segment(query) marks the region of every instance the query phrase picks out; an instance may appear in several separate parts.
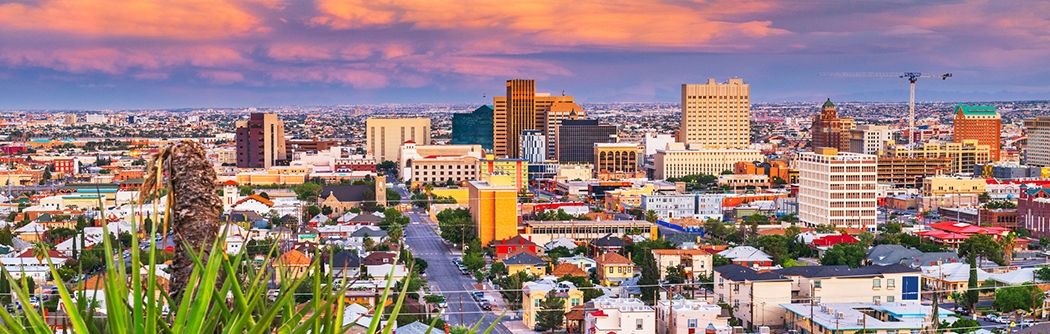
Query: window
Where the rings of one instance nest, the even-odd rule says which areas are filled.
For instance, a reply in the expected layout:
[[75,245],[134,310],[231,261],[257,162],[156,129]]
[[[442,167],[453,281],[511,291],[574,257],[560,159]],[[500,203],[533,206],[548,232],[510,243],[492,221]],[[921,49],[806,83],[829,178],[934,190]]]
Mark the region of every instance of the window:
[[814,280],[813,283],[813,288],[818,289],[822,288],[821,287],[821,281],[819,280]]
[[878,303],[880,300],[880,296],[874,296],[873,298],[873,302]]
[[611,267],[609,268],[608,269],[608,273],[612,274],[614,271],[615,270]]
[[886,286],[888,288],[894,288],[895,286],[895,279],[887,279]]
[[541,303],[540,299],[534,299],[534,307],[539,308],[540,306],[540,301]]
[[[571,304],[569,304],[573,307],[578,306],[580,303],[580,299],[578,298],[572,298],[571,300]],[[892,298],[891,296],[890,298]]]
[[696,319],[688,319],[687,322],[687,327],[690,328],[697,328],[698,326],[698,320]]
[[891,303],[895,301],[895,297],[893,296],[888,296],[887,298],[887,302]]
[[881,279],[873,279],[873,288],[881,288]]
[[644,326],[643,319],[636,319],[636,330],[643,330],[644,328]]

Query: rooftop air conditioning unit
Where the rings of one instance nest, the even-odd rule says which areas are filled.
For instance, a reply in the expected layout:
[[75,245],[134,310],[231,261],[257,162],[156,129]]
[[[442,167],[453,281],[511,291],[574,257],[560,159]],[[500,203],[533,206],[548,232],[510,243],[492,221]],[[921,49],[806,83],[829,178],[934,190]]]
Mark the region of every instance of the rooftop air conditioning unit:
[[759,334],[770,334],[771,332],[769,327],[765,326],[761,326],[760,328],[759,326]]
[[842,312],[838,312],[837,314],[837,318],[840,319],[844,319],[844,313]]
[[740,326],[735,326],[733,327],[732,328],[732,333],[735,334],[745,334],[744,328]]
[[857,323],[858,325],[862,325],[864,324],[864,320],[863,316],[857,319]]

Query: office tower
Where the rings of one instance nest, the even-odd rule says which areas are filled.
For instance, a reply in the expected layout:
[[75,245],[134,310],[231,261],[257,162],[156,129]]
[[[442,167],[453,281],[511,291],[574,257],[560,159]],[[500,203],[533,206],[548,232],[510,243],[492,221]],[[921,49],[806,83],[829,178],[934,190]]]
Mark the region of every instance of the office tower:
[[956,115],[954,121],[954,125],[953,138],[955,143],[962,143],[966,140],[976,140],[979,145],[988,145],[993,163],[1000,160],[1000,135],[1001,129],[1000,116],[993,106],[967,106],[959,105],[956,109]]
[[498,156],[518,157],[519,149],[521,130],[536,130],[535,80],[527,79],[513,79],[506,82],[506,96],[494,97],[494,153]]
[[458,113],[453,115],[452,120],[452,129],[451,144],[456,145],[471,145],[475,144],[480,145],[487,150],[493,150],[494,111],[492,106],[484,105],[469,113]]
[[885,151],[886,143],[892,139],[891,133],[887,126],[863,125],[848,131],[849,135],[849,152],[856,153],[876,155],[882,155],[882,152]]
[[706,84],[682,84],[681,105],[682,109],[679,141],[689,144],[697,144],[699,148],[745,148],[750,146],[750,91],[749,84],[744,84],[741,78],[730,78],[727,83],[716,83],[714,79],[709,79]]
[[560,163],[594,163],[594,152],[593,148],[595,143],[614,143],[618,141],[618,130],[616,126],[606,123],[602,123],[597,120],[563,120],[556,130],[557,143],[556,152],[557,158]]
[[1045,167],[1050,167],[1050,116],[1039,116],[1034,118],[1026,119],[1023,122],[1027,136],[1027,147],[1025,155],[1025,164],[1034,166]]
[[539,127],[547,141],[545,145],[546,159],[552,160],[556,159],[556,141],[555,131],[562,120],[571,120],[582,119],[586,117],[586,113],[584,109],[572,101],[573,96],[553,96],[538,94],[536,98],[538,123]]
[[811,147],[815,148],[826,147],[836,148],[841,151],[850,151],[850,131],[854,126],[853,118],[840,118],[837,113],[837,109],[833,103],[828,99],[823,105],[820,114],[816,115],[813,121],[810,131],[812,138]]
[[837,228],[862,228],[868,230],[875,228],[877,211],[877,157],[873,155],[839,152],[834,148],[816,148],[814,152],[798,153],[796,161],[799,169],[798,216],[800,221],[811,227],[824,224],[832,224]]
[[252,113],[249,120],[236,122],[237,168],[269,168],[287,159],[283,123],[276,114],[268,113]]
[[593,143],[594,157],[594,170],[597,175],[603,172],[618,173],[631,173],[637,171],[639,163],[639,157],[641,154],[641,149],[639,143]]
[[530,163],[541,163],[545,162],[547,155],[547,142],[546,137],[540,130],[525,130],[522,134],[521,139],[520,152],[519,156]]
[[430,118],[369,118],[366,122],[366,139],[368,152],[376,157],[377,162],[392,161],[400,161],[399,152],[401,145],[408,141],[412,141],[419,145],[430,145],[431,141],[430,132]]

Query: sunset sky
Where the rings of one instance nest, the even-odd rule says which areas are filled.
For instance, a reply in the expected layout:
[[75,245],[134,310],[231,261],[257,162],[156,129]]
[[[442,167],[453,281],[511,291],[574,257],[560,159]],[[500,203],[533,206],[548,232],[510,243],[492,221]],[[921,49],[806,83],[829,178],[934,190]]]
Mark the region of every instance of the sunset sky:
[[819,72],[918,71],[955,74],[951,79],[919,81],[918,101],[1050,99],[1050,1],[749,1],[543,0],[537,1],[349,0],[0,0],[0,109],[237,107],[252,106],[443,102],[491,103],[509,78],[536,78],[538,91],[572,94],[581,102],[678,101],[680,84],[739,76],[752,85],[752,101],[817,101],[829,97],[836,100],[906,101],[907,81],[896,79],[818,77]]

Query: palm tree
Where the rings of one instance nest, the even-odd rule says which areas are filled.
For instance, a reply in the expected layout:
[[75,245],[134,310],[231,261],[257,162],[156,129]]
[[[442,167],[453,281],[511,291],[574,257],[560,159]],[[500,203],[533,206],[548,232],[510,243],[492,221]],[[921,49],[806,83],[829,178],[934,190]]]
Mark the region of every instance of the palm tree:
[[1013,255],[1013,251],[1016,244],[1016,236],[1015,232],[1010,232],[1005,236],[1000,239],[1000,243],[1003,249],[1003,255],[1005,263],[1008,267],[1011,264]]
[[[171,196],[171,226],[174,236],[175,257],[171,269],[170,289],[172,296],[179,297],[186,288],[193,270],[194,264],[189,252],[202,252],[201,260],[208,259],[211,251],[210,245],[214,244],[220,228],[219,220],[222,208],[222,202],[216,191],[217,177],[212,165],[207,159],[205,148],[197,141],[183,140],[170,144],[155,155],[147,168],[149,174],[143,184],[139,199],[143,201],[150,195],[159,194],[166,188]],[[191,249],[183,249],[185,244]]]

